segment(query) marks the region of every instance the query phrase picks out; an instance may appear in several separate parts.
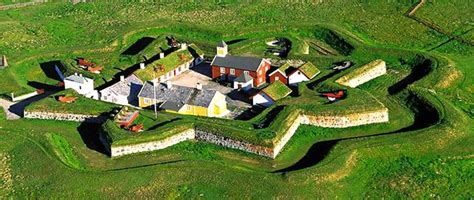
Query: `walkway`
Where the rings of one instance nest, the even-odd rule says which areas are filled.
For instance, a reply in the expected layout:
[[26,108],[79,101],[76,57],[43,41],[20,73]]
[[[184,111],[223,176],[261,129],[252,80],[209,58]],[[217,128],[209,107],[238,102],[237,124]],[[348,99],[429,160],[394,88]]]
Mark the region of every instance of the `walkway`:
[[51,90],[45,91],[45,93],[23,100],[19,102],[12,102],[8,100],[2,99],[0,99],[0,106],[2,106],[5,112],[8,121],[9,120],[14,120],[19,119],[23,117],[25,108],[32,103],[40,100],[58,92],[62,90]]

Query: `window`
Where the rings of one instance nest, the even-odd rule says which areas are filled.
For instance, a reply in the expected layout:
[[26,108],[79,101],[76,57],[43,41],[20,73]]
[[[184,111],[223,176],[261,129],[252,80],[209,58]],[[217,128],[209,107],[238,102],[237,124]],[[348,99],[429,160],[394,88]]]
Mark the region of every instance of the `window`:
[[191,106],[189,105],[185,106],[187,107],[187,111],[191,111]]
[[150,99],[146,98],[144,100],[145,104],[150,104]]
[[262,71],[260,71],[262,70],[258,71],[258,75],[261,75]]
[[244,71],[244,74],[249,75],[249,71]]
[[220,67],[220,72],[221,74],[225,74],[225,68],[224,67]]
[[262,82],[262,78],[261,77],[258,79],[260,83]]
[[79,90],[82,90],[82,86],[79,86]]
[[230,73],[231,75],[235,75],[235,69],[230,69]]
[[279,77],[277,76],[276,75],[275,80],[279,80]]

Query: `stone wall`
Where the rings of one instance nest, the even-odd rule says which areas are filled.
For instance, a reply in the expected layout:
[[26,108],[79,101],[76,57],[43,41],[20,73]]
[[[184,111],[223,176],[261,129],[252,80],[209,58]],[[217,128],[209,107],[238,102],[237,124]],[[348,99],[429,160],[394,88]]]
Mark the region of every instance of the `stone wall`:
[[300,125],[302,120],[302,115],[299,115],[292,125],[290,127],[284,134],[281,139],[274,144],[273,153],[273,157],[271,158],[276,158],[276,157],[280,152],[286,144],[293,136],[296,131]]
[[301,124],[313,125],[322,127],[341,128],[364,125],[368,124],[389,122],[388,109],[384,108],[376,111],[372,111],[336,116],[323,115],[319,116],[315,116],[300,114],[286,131],[279,141],[275,142],[273,148],[265,147],[249,143],[236,140],[208,132],[204,130],[195,129],[189,129],[181,133],[174,135],[162,140],[131,145],[118,146],[103,144],[108,147],[112,158],[115,157],[130,154],[157,150],[165,148],[187,140],[194,140],[206,142],[234,149],[238,149],[247,152],[271,158],[275,158],[279,154],[286,144],[293,136],[296,131]]
[[273,148],[264,147],[245,142],[243,142],[235,140],[221,136],[210,133],[200,130],[196,130],[196,140],[201,141],[207,142],[218,145],[234,149],[238,149],[244,151],[268,157],[274,158]]
[[317,116],[305,115],[301,115],[300,119],[302,124],[304,124],[322,127],[337,128],[344,128],[348,127],[364,125],[368,124],[388,122],[389,121],[388,108],[384,108],[379,110],[366,112],[349,114],[337,116],[323,115]]
[[131,145],[117,146],[112,146],[110,150],[110,153],[111,157],[123,156],[124,155],[136,153],[152,151],[166,148],[184,141],[191,140],[195,138],[195,133],[194,129],[189,129],[180,133],[161,140]]
[[60,113],[42,112],[36,112],[24,111],[24,118],[33,119],[43,119],[50,120],[71,121],[81,122],[96,123],[101,123],[105,122],[107,118],[104,116],[91,115],[75,114]]
[[[384,61],[382,60],[375,60],[360,68],[355,70],[349,74],[340,78],[336,80],[337,83],[354,88],[362,84],[378,77],[382,75],[386,74],[386,65]],[[355,74],[354,77],[350,75]]]

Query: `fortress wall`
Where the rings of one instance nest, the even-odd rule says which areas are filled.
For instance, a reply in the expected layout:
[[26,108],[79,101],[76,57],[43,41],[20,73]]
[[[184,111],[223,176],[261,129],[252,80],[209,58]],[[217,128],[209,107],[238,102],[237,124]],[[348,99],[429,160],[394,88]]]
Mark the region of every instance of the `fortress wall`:
[[189,129],[180,133],[161,140],[154,141],[137,144],[120,146],[116,146],[112,145],[110,151],[111,158],[112,157],[116,157],[125,155],[130,154],[152,151],[166,148],[184,141],[191,140],[195,138],[195,133],[194,129]]
[[245,142],[243,142],[236,140],[217,135],[201,130],[196,130],[196,140],[201,141],[207,142],[218,145],[234,149],[237,149],[251,153],[272,158],[274,158],[273,150],[272,148],[264,147]]
[[304,124],[323,127],[334,128],[345,128],[355,126],[365,125],[369,124],[378,123],[389,122],[388,108],[384,108],[379,110],[375,111],[356,113],[346,115],[334,116],[327,115],[327,116],[323,115],[317,116],[305,115],[301,115],[301,123]]
[[75,114],[62,113],[42,112],[34,112],[24,111],[24,118],[33,119],[44,119],[49,120],[70,121],[81,122],[98,123],[102,123],[106,121],[106,117],[104,116],[91,115]]
[[180,133],[161,140],[132,145],[118,146],[109,146],[111,157],[121,156],[135,153],[152,151],[166,148],[181,142],[188,140],[193,140],[207,142],[229,148],[236,149],[255,154],[271,158],[275,158],[279,154],[286,144],[293,136],[297,129],[302,124],[324,127],[337,128],[343,128],[378,123],[389,122],[388,109],[385,108],[380,110],[358,113],[337,116],[321,115],[314,115],[316,116],[300,114],[297,118],[284,134],[280,140],[274,143],[274,147],[272,148],[256,145],[246,142],[236,140],[223,136],[210,133],[204,130],[195,129],[189,129]]
[[[348,75],[342,77],[336,80],[337,83],[354,88],[360,85],[378,77],[382,75],[386,74],[386,65],[384,61],[380,60],[376,60],[362,67],[363,68],[367,68],[361,72],[357,72],[357,70],[351,73],[360,73],[355,76],[351,78],[348,78]],[[372,66],[367,66],[369,65],[374,65]]]
[[299,115],[292,125],[290,127],[279,141],[274,144],[273,153],[273,157],[271,158],[276,158],[276,157],[281,151],[286,144],[293,136],[296,131],[300,125],[302,120],[302,115]]

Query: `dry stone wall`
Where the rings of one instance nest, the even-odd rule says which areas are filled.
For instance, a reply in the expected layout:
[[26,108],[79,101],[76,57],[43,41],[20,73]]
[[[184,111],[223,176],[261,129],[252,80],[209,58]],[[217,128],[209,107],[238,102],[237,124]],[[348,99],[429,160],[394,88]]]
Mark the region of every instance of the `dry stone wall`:
[[379,110],[367,112],[336,116],[316,116],[301,114],[286,131],[279,141],[275,142],[273,148],[265,147],[232,139],[202,130],[189,129],[181,133],[174,135],[162,140],[130,145],[118,146],[103,144],[108,147],[112,158],[115,157],[130,154],[157,150],[165,148],[187,140],[194,140],[207,142],[218,145],[234,149],[238,149],[247,152],[271,158],[275,158],[279,154],[286,144],[292,137],[300,125],[303,124],[318,126],[322,127],[341,128],[364,125],[368,124],[389,122],[388,109],[384,108]]
[[102,123],[106,121],[106,117],[104,116],[91,115],[75,114],[62,113],[42,112],[33,112],[25,111],[24,114],[24,118],[33,119],[43,119],[50,120],[71,121],[81,122],[98,123]]
[[196,130],[196,140],[201,141],[203,141],[222,146],[234,149],[238,149],[244,151],[264,156],[273,158],[273,150],[272,148],[264,147],[245,142],[243,142],[235,140],[221,136],[210,133],[200,130]]
[[368,124],[388,122],[389,121],[388,108],[384,108],[379,110],[367,112],[357,113],[350,114],[337,116],[325,115],[316,116],[306,115],[301,115],[300,119],[302,124],[324,127],[333,128],[344,128],[348,127],[364,125]]
[[362,84],[378,77],[382,75],[386,74],[386,65],[384,61],[380,60],[376,60],[360,68],[362,70],[355,70],[353,73],[357,74],[353,77],[348,78],[350,74],[342,77],[336,80],[337,83],[354,88]]
[[195,138],[195,133],[194,129],[189,129],[187,130],[182,132],[178,134],[174,135],[162,140],[160,140],[149,142],[131,145],[117,146],[112,146],[110,150],[110,153],[111,157],[123,156],[124,155],[137,153],[144,152],[152,151],[166,148],[184,141],[191,140]]

